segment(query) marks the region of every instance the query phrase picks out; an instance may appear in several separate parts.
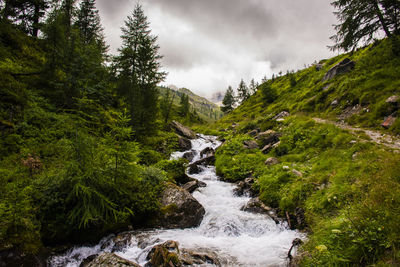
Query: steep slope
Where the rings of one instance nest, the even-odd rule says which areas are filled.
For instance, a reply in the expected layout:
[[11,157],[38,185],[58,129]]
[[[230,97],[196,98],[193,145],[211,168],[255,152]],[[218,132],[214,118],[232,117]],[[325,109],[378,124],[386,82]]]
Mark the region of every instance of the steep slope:
[[160,91],[162,96],[166,96],[166,91],[169,90],[173,94],[172,96],[174,99],[173,104],[179,107],[181,95],[185,94],[189,96],[189,101],[193,110],[198,114],[200,118],[207,122],[214,122],[222,117],[223,114],[218,106],[207,99],[203,97],[197,95],[188,89],[184,88],[181,88],[177,90],[172,89],[164,87],[160,87]]
[[[397,224],[400,219],[400,159],[398,147],[400,120],[396,119],[387,130],[380,125],[387,117],[396,118],[400,102],[395,96],[400,94],[400,58],[394,41],[384,40],[352,53],[325,60],[309,68],[271,80],[261,85],[257,93],[239,107],[216,123],[209,132],[221,135],[226,143],[216,152],[216,171],[223,179],[234,182],[243,180],[248,177],[254,177],[255,181],[252,187],[263,203],[276,210],[279,215],[287,221],[290,227],[306,231],[309,239],[300,249],[298,257],[292,262],[304,266],[340,266],[359,265],[399,266],[400,256],[396,251],[400,243],[400,231]],[[355,62],[355,67],[329,80],[324,79],[327,72],[346,58]]]

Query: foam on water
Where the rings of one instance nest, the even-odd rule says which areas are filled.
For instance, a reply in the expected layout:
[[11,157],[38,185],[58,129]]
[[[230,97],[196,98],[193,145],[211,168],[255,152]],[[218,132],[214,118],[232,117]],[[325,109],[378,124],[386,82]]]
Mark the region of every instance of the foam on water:
[[[234,185],[219,180],[213,166],[202,167],[202,172],[191,176],[206,183],[206,187],[197,189],[192,195],[203,205],[206,211],[204,218],[200,226],[196,228],[186,229],[158,230],[136,233],[128,246],[115,254],[127,259],[138,263],[143,266],[146,262],[146,256],[153,246],[169,240],[179,241],[180,248],[196,250],[206,249],[216,252],[224,261],[226,266],[285,266],[287,254],[294,238],[305,238],[302,234],[296,231],[289,230],[285,224],[276,224],[268,215],[256,214],[243,211],[240,209],[251,199],[247,197],[236,197],[233,193]],[[113,244],[110,237],[102,240],[98,245],[91,247],[76,247],[65,254],[53,257],[49,260],[50,266],[77,266],[88,256],[102,252],[110,252]],[[192,141],[192,149],[196,154],[192,161],[194,162],[200,159],[200,152],[207,147],[216,148],[221,144],[215,137],[202,135],[197,139]],[[170,155],[174,159],[182,157],[185,152],[177,152]],[[144,238],[147,242],[142,242]]]

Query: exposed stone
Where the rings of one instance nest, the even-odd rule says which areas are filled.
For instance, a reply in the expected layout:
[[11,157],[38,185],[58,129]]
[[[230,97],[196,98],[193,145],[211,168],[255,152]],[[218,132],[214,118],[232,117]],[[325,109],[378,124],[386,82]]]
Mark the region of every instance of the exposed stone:
[[262,153],[267,154],[272,150],[273,146],[270,144],[266,145],[265,145],[261,151]]
[[355,62],[350,60],[350,59],[347,58],[345,59],[334,66],[326,73],[323,79],[323,81],[326,81],[332,79],[338,75],[349,72],[355,68]]
[[332,101],[331,106],[337,106],[338,104],[338,100],[336,99]]
[[212,165],[215,161],[215,156],[213,155],[209,155],[211,156],[208,156],[195,162],[190,164],[188,170],[189,174],[196,174],[200,172],[201,170],[199,167],[199,165],[207,166],[208,165]]
[[147,256],[147,260],[150,260],[151,266],[158,267],[178,267],[182,266],[182,264],[180,260],[178,255],[179,253],[179,243],[175,241],[170,240],[160,245],[157,245],[153,247]]
[[329,91],[333,84],[331,84],[333,83],[329,84],[325,86],[321,89],[323,89],[323,92],[325,92]]
[[296,223],[297,221],[296,229],[303,230],[306,226],[305,212],[302,208],[298,207],[295,209]]
[[201,172],[201,168],[198,165],[192,164],[190,165],[189,165],[188,169],[188,173],[191,174],[197,174]]
[[181,151],[186,151],[191,149],[192,148],[191,141],[188,139],[181,136],[179,136],[178,143],[180,150]]
[[387,117],[381,125],[381,126],[385,128],[389,128],[395,123],[396,119],[396,117],[392,115],[391,115]]
[[272,219],[277,223],[279,223],[281,221],[277,215],[275,210],[267,206],[261,201],[260,201],[258,197],[248,200],[250,201],[240,209],[247,212],[256,213],[265,214],[269,215],[271,219]]
[[194,179],[194,180],[187,183],[182,186],[182,188],[186,190],[190,193],[193,193],[197,188],[202,187],[206,187],[206,185],[205,183],[200,181],[196,179]]
[[300,177],[304,176],[303,175],[300,171],[293,169],[292,172],[295,176]]
[[192,161],[195,155],[195,152],[193,151],[189,151],[183,154],[183,158],[187,159],[189,162]]
[[268,158],[265,162],[265,165],[269,165],[270,166],[275,165],[279,163],[279,160],[278,159],[274,157],[272,157]]
[[172,121],[171,124],[170,124],[177,134],[178,134],[189,139],[194,139],[196,138],[196,134],[189,128],[183,125],[176,121]]
[[245,195],[247,196],[254,197],[256,194],[252,188],[252,186],[254,183],[254,179],[253,177],[249,177],[242,181],[241,181],[237,183],[237,187],[234,190],[234,194],[237,196],[241,196]]
[[202,157],[204,156],[206,157],[213,156],[215,153],[214,149],[210,147],[208,147],[204,149],[200,152],[200,156]]
[[396,95],[394,95],[390,97],[384,102],[392,104],[397,104],[399,102],[400,98],[400,96]]
[[180,252],[179,258],[182,263],[186,266],[194,266],[192,265],[200,266],[207,265],[222,266],[222,262],[218,259],[218,255],[214,252],[209,250],[198,251],[186,249],[182,249]]
[[323,64],[316,64],[315,67],[316,71],[318,71],[322,70],[323,66]]
[[102,267],[106,266],[123,267],[141,267],[138,264],[128,260],[122,258],[113,253],[102,253],[91,261],[87,263],[86,261],[84,265],[81,264],[82,267]]
[[256,141],[252,140],[247,140],[243,142],[244,146],[244,148],[249,149],[258,149],[259,147]]
[[286,117],[290,116],[290,113],[286,111],[283,111],[281,112],[274,117],[273,120],[277,120],[282,119]]
[[272,145],[278,142],[279,142],[280,139],[279,139],[282,135],[282,134],[272,130],[270,130],[263,132],[259,133],[256,139],[260,141],[263,146],[269,145],[270,144]]
[[205,213],[205,211],[203,207],[188,191],[173,184],[167,184],[165,189],[162,194],[160,202],[162,206],[162,212],[156,225],[167,228],[187,228],[194,227],[198,226],[201,222]]
[[13,266],[24,267],[28,267],[32,266],[43,267],[47,266],[46,264],[45,257],[43,257],[39,255],[27,254],[17,250],[13,249],[7,249],[5,250],[1,250],[0,253],[0,266],[6,266],[4,267]]
[[256,129],[255,129],[249,132],[248,135],[252,136],[253,137],[257,136],[257,135],[260,131],[260,129],[258,128]]

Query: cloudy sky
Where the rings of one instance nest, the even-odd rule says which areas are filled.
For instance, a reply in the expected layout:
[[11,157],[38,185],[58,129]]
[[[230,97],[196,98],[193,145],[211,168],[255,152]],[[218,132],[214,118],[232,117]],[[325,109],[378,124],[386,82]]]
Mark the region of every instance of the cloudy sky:
[[[336,21],[329,0],[140,0],[151,24],[152,32],[157,35],[161,53],[164,57],[162,61],[163,68],[169,73],[164,84],[188,88],[200,95],[210,97],[214,92],[225,91],[229,84],[236,88],[241,78],[248,83],[252,77],[259,81],[265,76],[270,77],[279,71],[296,70],[312,62],[334,55],[325,47],[332,44],[329,38],[334,32],[332,26]],[[120,29],[126,17],[130,15],[137,1],[133,0],[96,0],[107,40],[113,54],[121,46]]]

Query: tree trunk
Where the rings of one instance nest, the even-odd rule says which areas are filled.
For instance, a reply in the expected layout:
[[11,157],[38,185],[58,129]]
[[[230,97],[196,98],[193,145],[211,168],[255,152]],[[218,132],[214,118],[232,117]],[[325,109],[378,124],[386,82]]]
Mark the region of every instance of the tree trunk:
[[379,5],[378,0],[372,0],[374,8],[375,8],[376,15],[377,15],[385,33],[387,37],[391,37],[391,34],[389,29],[388,26],[385,21],[382,13],[379,7]]
[[34,9],[33,23],[32,28],[33,28],[32,32],[32,36],[37,37],[38,35],[39,27],[40,11],[40,4],[37,2],[36,4],[35,2]]

